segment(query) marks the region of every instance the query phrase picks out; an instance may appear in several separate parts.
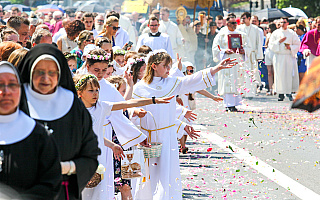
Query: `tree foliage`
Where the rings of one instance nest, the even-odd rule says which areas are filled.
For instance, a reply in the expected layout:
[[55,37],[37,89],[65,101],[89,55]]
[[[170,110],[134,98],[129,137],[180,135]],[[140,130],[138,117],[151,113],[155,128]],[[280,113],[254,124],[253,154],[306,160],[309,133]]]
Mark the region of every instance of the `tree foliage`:
[[11,0],[9,1],[13,4],[23,4],[24,2],[24,0]]
[[306,13],[308,17],[315,17],[320,16],[320,1],[318,0],[278,0],[277,3],[277,7],[280,8],[285,8],[290,6],[301,9],[302,10]]

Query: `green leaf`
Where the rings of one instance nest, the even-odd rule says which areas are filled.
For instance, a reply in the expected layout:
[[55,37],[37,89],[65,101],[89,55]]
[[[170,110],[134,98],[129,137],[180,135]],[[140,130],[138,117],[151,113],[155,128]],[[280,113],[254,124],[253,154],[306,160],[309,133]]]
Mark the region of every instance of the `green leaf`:
[[229,148],[232,152],[234,152],[233,148],[229,145],[228,149]]
[[258,161],[257,160],[256,165],[258,165]]
[[240,172],[240,169],[237,169],[236,172]]

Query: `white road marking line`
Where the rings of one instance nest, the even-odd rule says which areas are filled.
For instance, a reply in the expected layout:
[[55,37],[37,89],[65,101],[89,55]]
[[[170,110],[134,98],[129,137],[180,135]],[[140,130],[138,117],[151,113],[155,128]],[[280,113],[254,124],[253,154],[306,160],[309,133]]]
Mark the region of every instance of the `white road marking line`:
[[[299,183],[289,177],[273,167],[269,165],[255,156],[251,156],[248,151],[242,149],[216,134],[211,132],[209,133],[200,132],[201,136],[208,139],[211,142],[219,146],[219,147],[228,151],[234,156],[246,163],[248,165],[249,165],[260,173],[264,175],[268,178],[284,188],[290,191],[290,192],[303,200],[320,200],[320,195],[311,190]],[[207,128],[201,125],[192,125],[197,130],[206,130]],[[234,151],[233,153],[229,148],[229,144]],[[257,164],[258,161],[258,166]]]

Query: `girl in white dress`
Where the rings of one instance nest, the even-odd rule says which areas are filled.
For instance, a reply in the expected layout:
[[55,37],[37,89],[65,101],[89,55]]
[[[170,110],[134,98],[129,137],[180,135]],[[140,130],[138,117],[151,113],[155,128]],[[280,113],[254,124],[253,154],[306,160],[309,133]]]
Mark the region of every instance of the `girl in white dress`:
[[[145,199],[157,199],[166,200],[173,199],[177,200],[182,199],[182,192],[179,162],[177,136],[181,130],[185,130],[191,138],[195,138],[199,136],[190,125],[182,125],[182,122],[176,119],[176,102],[175,100],[165,105],[156,105],[142,106],[145,110],[151,112],[153,116],[149,115],[141,119],[141,128],[148,137],[148,142],[158,142],[162,143],[161,157],[148,159],[145,164],[147,176],[141,180],[137,185],[135,197],[136,200]],[[211,86],[215,84],[213,75],[222,69],[231,68],[235,65],[234,60],[228,59],[223,60],[219,65],[198,72],[193,75],[182,77],[173,77],[169,76],[170,64],[172,61],[170,55],[162,51],[151,52],[148,58],[148,62],[145,75],[141,81],[134,85],[133,98],[147,98],[166,97],[179,94],[191,93]]]
[[[118,145],[107,139],[104,134],[103,128],[103,124],[107,116],[113,115],[111,111],[120,110],[132,107],[147,105],[155,103],[169,103],[173,97],[150,99],[138,99],[126,101],[118,102],[112,102],[102,101],[98,100],[99,96],[99,92],[100,86],[98,80],[94,75],[89,74],[75,77],[74,79],[78,95],[88,110],[92,117],[93,123],[93,129],[97,136],[98,136],[99,146],[101,150],[101,154],[98,158],[99,163],[106,166],[106,159],[113,159],[112,157],[108,157],[106,151],[107,147],[111,148],[113,151],[116,159],[120,159],[124,154],[122,148]],[[107,187],[105,179],[96,187],[92,188],[86,188],[83,192],[83,199],[93,199],[94,190],[100,191],[101,186]],[[95,199],[104,199],[102,194],[100,198],[94,198]],[[101,190],[101,192],[109,192],[106,190]],[[107,170],[113,170],[108,168]],[[109,172],[105,172],[106,175]]]

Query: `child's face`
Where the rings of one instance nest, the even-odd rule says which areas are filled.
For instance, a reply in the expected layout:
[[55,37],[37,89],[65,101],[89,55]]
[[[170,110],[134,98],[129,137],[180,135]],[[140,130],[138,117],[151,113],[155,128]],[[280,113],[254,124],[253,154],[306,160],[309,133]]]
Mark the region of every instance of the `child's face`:
[[124,67],[124,56],[122,55],[118,55],[113,59],[122,67]]
[[112,49],[112,44],[110,43],[104,43],[101,45],[101,49],[105,50],[107,53],[111,53]]
[[99,88],[95,86],[88,84],[87,88],[83,91],[78,93],[80,94],[78,95],[82,98],[81,99],[87,108],[88,107],[92,107],[97,101],[99,97]]
[[161,64],[155,65],[155,64],[152,66],[154,70],[154,76],[159,77],[166,78],[168,77],[171,66],[170,62],[168,65],[165,65],[166,61],[165,60],[160,63]]
[[145,63],[140,69],[138,76],[138,80],[139,78],[141,80],[143,77],[145,73],[146,65]]
[[72,59],[68,60],[68,65],[71,71],[78,69],[77,68],[77,63],[75,59]]
[[118,90],[122,96],[124,96],[126,91],[126,85],[127,84],[123,83]]
[[187,69],[187,75],[192,75],[194,72],[194,70],[192,66],[188,66]]
[[108,67],[107,71],[104,77],[105,79],[111,76],[112,76],[112,74],[114,70],[114,68],[112,67]]
[[108,64],[103,62],[98,62],[90,66],[87,66],[88,72],[94,75],[98,78],[99,81],[105,76],[108,68]]

